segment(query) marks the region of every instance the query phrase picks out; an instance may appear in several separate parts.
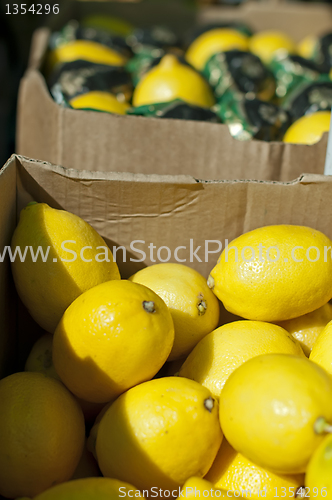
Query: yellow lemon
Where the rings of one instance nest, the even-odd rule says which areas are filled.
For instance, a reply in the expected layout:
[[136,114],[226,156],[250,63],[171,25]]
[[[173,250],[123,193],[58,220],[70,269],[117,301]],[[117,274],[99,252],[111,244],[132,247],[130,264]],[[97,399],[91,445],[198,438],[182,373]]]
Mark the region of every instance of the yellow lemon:
[[92,91],[87,93],[77,96],[70,100],[69,103],[73,108],[78,109],[89,109],[124,115],[126,111],[130,106],[127,102],[119,102],[116,97],[112,94],[108,92],[96,91]]
[[299,341],[304,352],[308,358],[318,337],[328,322],[332,320],[332,304],[328,303],[316,310],[303,316],[279,323],[279,325],[288,331],[293,337]]
[[131,387],[152,378],[166,361],[174,342],[174,328],[171,315],[162,299],[151,290],[144,286],[124,280],[113,280],[95,287],[78,297],[65,312],[54,334],[53,349],[53,360],[55,368],[65,385],[77,396],[87,401],[98,403],[108,402]]
[[229,28],[217,28],[205,32],[195,39],[189,47],[186,53],[186,58],[189,63],[199,71],[203,70],[208,60],[216,53],[221,52],[238,49],[244,51],[248,50],[249,44],[249,38],[245,35],[237,30]]
[[32,372],[39,372],[47,376],[49,376],[61,381],[61,380],[54,367],[52,357],[52,353],[53,335],[49,333],[46,333],[36,341],[31,350],[25,364],[25,371]]
[[316,45],[318,40],[316,36],[312,35],[307,35],[305,38],[300,41],[297,45],[297,52],[300,56],[309,60],[313,58]]
[[161,297],[168,307],[173,319],[175,332],[174,344],[168,360],[178,359],[187,355],[203,337],[209,333],[217,326],[219,318],[219,302],[207,285],[206,280],[201,274],[185,265],[173,263],[161,263],[142,269],[130,278],[131,281],[144,285],[151,289]]
[[208,388],[214,397],[219,397],[226,381],[232,372],[250,358],[258,355],[270,353],[283,353],[304,356],[300,345],[287,331],[280,327],[269,323],[253,321],[239,321],[221,326],[201,340],[187,358],[180,370],[179,375],[196,381]]
[[249,50],[256,55],[261,58],[263,62],[268,64],[272,59],[277,51],[282,50],[287,52],[291,54],[296,53],[296,47],[295,43],[289,36],[282,32],[278,31],[270,30],[261,31],[253,35],[249,40]]
[[133,95],[133,106],[138,106],[171,101],[178,98],[195,105],[203,107],[211,107],[215,102],[211,88],[203,77],[196,71],[192,68],[182,63],[172,54],[167,54],[161,60],[159,64],[147,72],[138,83]]
[[[42,373],[47,376],[52,377],[60,381],[61,380],[54,367],[52,354],[53,350],[53,335],[48,333],[39,338],[32,348],[25,365],[25,371],[38,372]],[[85,421],[89,423],[94,421],[96,417],[104,406],[104,404],[92,403],[76,397],[76,399],[82,409]]]
[[330,128],[331,115],[331,111],[319,111],[308,115],[303,116],[294,122],[287,130],[283,139],[283,142],[287,143],[302,144],[310,145],[319,142],[324,132],[328,132]]
[[86,478],[73,480],[51,488],[34,498],[33,500],[117,500],[121,498],[143,497],[135,487],[129,484],[109,478],[99,477],[101,478]]
[[181,490],[181,496],[178,497],[178,500],[181,498],[190,498],[195,499],[204,497],[205,498],[234,498],[233,494],[229,491],[222,490],[214,487],[212,483],[204,479],[197,477],[192,477],[186,481]]
[[191,476],[204,476],[212,464],[222,440],[222,434],[218,418],[218,402],[211,397],[210,391],[193,381],[176,377],[166,377],[149,381],[132,388],[119,397],[108,409],[101,418],[97,432],[96,450],[99,466],[104,476],[113,477],[125,481],[129,481],[141,490],[149,490],[153,493],[152,488],[166,490],[179,489]]
[[330,321],[325,327],[319,335],[312,349],[309,359],[322,367],[329,373],[332,375],[332,321]]
[[240,492],[246,498],[267,498],[271,499],[278,496],[281,497],[286,490],[286,497],[293,498],[295,493],[298,488],[304,485],[304,475],[279,475],[258,466],[233,449],[228,442],[224,439],[216,458],[211,468],[205,478],[212,483],[217,488],[221,488],[228,491]]
[[88,449],[87,444],[87,440],[86,440],[80,460],[76,468],[72,477],[70,478],[71,480],[92,477],[97,477],[101,476],[101,474],[96,460],[93,455]]
[[332,498],[332,435],[329,435],[324,439],[311,458],[306,472],[305,481],[305,485],[310,493],[310,498],[326,498],[329,500]]
[[22,496],[35,496],[55,484],[68,480],[73,474],[79,462],[84,447],[85,431],[83,414],[75,399],[61,383],[51,378],[38,373],[23,372],[10,375],[0,381],[0,399],[1,403],[0,420],[0,495],[11,498]]
[[310,457],[322,440],[327,424],[332,422],[332,379],[326,371],[306,358],[287,354],[266,354],[250,359],[233,372],[227,381],[220,395],[220,418],[221,426],[226,438],[234,449],[258,465],[280,474],[296,474],[305,472]]
[[207,282],[228,311],[247,319],[274,322],[291,319],[313,311],[327,303],[332,298],[332,264],[331,253],[332,243],[330,239],[319,231],[308,227],[292,225],[273,225],[259,228],[244,234],[232,241],[222,253]]
[[100,283],[113,279],[120,280],[120,274],[111,252],[102,238],[89,224],[79,217],[66,211],[54,209],[43,203],[32,203],[21,211],[19,223],[14,232],[11,244],[13,252],[20,250],[25,259],[20,259],[18,253],[11,265],[16,288],[21,299],[36,322],[48,332],[53,333],[65,310],[80,294]]
[[116,66],[124,66],[127,60],[124,56],[113,49],[97,42],[86,40],[75,40],[61,45],[50,52],[48,62],[49,68],[51,69],[58,64],[60,64],[77,60],[83,60],[101,64]]

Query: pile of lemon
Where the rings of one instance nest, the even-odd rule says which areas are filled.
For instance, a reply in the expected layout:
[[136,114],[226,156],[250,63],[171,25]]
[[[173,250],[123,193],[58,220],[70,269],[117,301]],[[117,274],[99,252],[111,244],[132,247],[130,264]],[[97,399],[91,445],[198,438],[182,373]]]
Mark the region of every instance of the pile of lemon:
[[[207,80],[212,80],[206,76],[206,66],[213,57],[234,51],[248,52],[256,56],[265,68],[269,68],[275,57],[291,55],[300,56],[310,65],[316,63],[315,55],[320,40],[312,36],[308,36],[297,45],[291,37],[279,30],[266,30],[253,34],[235,23],[230,23],[224,27],[207,26],[195,35],[190,43],[171,46],[154,45],[150,39],[145,42],[133,44],[135,28],[126,24],[125,32],[119,20],[111,18],[98,19],[98,24],[89,20],[88,26],[97,39],[75,39],[69,28],[63,28],[71,33],[69,39],[62,35],[48,57],[48,72],[57,71],[61,66],[74,61],[86,61],[90,63],[106,65],[125,70],[129,73],[135,57],[142,58],[144,71],[140,73],[137,83],[133,77],[134,90],[132,95],[96,89],[83,88],[84,73],[67,74],[71,85],[78,85],[77,94],[69,99],[67,104],[76,109],[95,110],[118,114],[145,114],[145,116],[163,116],[158,106],[179,100],[189,105],[213,111],[216,121],[225,119],[217,106],[224,101],[215,93]],[[297,116],[290,116],[286,121],[286,114],[284,109],[285,123],[276,139],[283,138],[284,142],[311,144],[318,142],[330,126],[330,105],[324,101],[326,95],[323,91],[310,113],[305,110]],[[125,45],[133,51],[132,56],[114,46],[103,45],[100,41],[103,33],[118,40],[120,34]],[[325,80],[329,80],[328,70],[302,68],[301,63],[297,63],[295,79],[303,76],[303,81],[310,74],[309,81],[315,81],[315,71],[324,73]],[[275,93],[275,88],[264,88],[266,97],[262,102],[280,103],[279,97]],[[250,121],[249,115],[244,118],[235,115],[234,122],[225,121],[232,132],[232,126],[240,120]],[[258,97],[259,93],[241,91],[238,96]],[[257,79],[257,70],[252,69],[251,79]],[[262,127],[259,121],[254,120],[253,127]],[[234,96],[229,114],[237,101]],[[255,105],[258,109],[262,103],[259,99]],[[242,140],[249,138],[248,134],[242,134]],[[276,117],[275,128],[281,126]],[[295,75],[289,75],[288,79],[292,80]],[[276,140],[272,134],[269,140]],[[225,72],[225,80],[230,78]],[[264,112],[260,118],[264,121]],[[242,112],[236,110],[236,115]],[[122,29],[117,28],[119,23]],[[225,87],[229,86],[226,80]]]
[[[281,225],[262,227],[239,236],[222,253],[207,280],[196,271],[182,264],[165,263],[143,268],[127,280],[121,279],[118,267],[107,244],[91,226],[76,215],[33,202],[23,209],[12,239],[12,251],[28,249],[25,260],[17,258],[12,263],[12,272],[18,294],[33,318],[46,331],[33,347],[26,361],[25,370],[5,377],[0,382],[0,494],[8,498],[33,498],[37,500],[115,499],[126,497],[208,497],[293,498],[310,494],[310,498],[332,498],[332,305],[332,279],[331,240],[319,231],[303,226]],[[234,316],[231,323],[222,324],[223,305]],[[46,258],[33,258],[39,248]]]

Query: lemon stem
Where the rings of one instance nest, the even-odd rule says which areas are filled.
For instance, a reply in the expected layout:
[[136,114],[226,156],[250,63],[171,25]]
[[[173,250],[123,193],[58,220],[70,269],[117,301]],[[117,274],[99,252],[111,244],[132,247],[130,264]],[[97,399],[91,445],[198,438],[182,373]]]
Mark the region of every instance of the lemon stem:
[[204,315],[207,309],[207,306],[205,301],[200,301],[197,306],[199,313],[199,315]]
[[207,281],[207,283],[208,287],[213,290],[215,284],[214,279],[210,274]]
[[150,313],[154,313],[156,311],[154,302],[152,301],[143,301],[143,307],[146,312]]
[[324,417],[319,417],[316,421],[314,425],[314,429],[315,433],[321,435],[319,434],[328,433],[332,433],[332,425],[329,424]]
[[214,406],[214,401],[212,397],[211,396],[209,397],[208,398],[204,400],[204,405],[207,410],[211,413]]

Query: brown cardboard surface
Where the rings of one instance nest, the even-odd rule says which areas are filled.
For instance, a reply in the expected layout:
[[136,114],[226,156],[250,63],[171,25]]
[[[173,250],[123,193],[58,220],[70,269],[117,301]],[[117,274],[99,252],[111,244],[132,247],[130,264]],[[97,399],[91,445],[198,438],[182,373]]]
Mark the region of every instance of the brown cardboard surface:
[[[18,107],[17,153],[63,165],[70,168],[91,170],[169,174],[189,174],[200,179],[228,179],[291,180],[305,172],[317,174],[323,174],[326,151],[327,137],[323,138],[318,144],[311,146],[296,145],[258,141],[239,142],[231,137],[226,125],[189,121],[147,118],[130,116],[120,116],[61,108],[52,100],[39,69],[45,54],[49,32],[46,28],[36,32],[32,45],[29,69],[21,82]],[[207,7],[200,10],[199,21],[204,22],[220,19],[237,19],[247,21],[257,29],[278,27],[298,39],[310,32],[320,33],[332,26],[332,8],[324,4],[309,5],[300,3],[250,2],[239,7]],[[167,21],[175,28],[192,25],[195,13],[171,1],[166,7],[154,2],[145,1],[137,3],[101,2],[74,2],[69,4],[66,12],[54,20],[59,24],[74,16],[79,18],[92,11],[110,12],[141,24],[162,20]]]

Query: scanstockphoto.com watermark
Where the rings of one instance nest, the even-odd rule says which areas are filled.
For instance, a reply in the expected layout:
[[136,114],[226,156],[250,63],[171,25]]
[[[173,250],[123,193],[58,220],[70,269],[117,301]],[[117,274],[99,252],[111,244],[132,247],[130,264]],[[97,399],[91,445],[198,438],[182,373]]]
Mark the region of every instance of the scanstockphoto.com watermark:
[[19,247],[4,246],[0,253],[0,264],[7,258],[12,262],[19,260],[24,263],[28,258],[35,262],[39,261],[46,262],[51,261],[55,262],[59,261],[69,263],[78,260],[87,263],[94,261],[99,262],[111,262],[109,250],[111,250],[115,261],[140,263],[148,259],[153,263],[159,263],[176,262],[181,263],[208,262],[211,255],[215,256],[225,250],[225,262],[231,260],[249,262],[257,261],[262,262],[277,262],[281,259],[284,262],[292,261],[298,263],[305,261],[314,262],[321,260],[327,262],[332,260],[332,246],[325,246],[323,250],[315,246],[306,247],[300,246],[295,246],[290,250],[289,255],[283,255],[277,245],[266,247],[262,242],[255,248],[248,246],[239,249],[231,244],[225,239],[224,243],[219,240],[205,240],[203,245],[196,245],[193,239],[190,239],[187,245],[181,245],[172,249],[167,246],[158,247],[152,243],[148,243],[143,240],[135,240],[131,242],[128,249],[123,246],[114,246],[110,249],[106,246],[99,246],[95,247],[89,246],[78,247],[76,240],[66,240],[61,243],[61,257],[55,255],[51,247],[34,246]]

